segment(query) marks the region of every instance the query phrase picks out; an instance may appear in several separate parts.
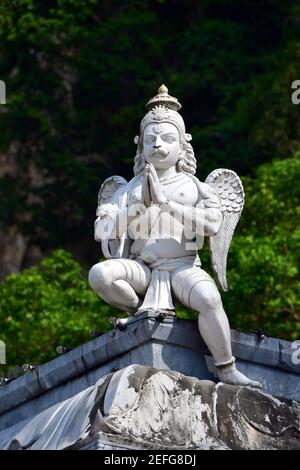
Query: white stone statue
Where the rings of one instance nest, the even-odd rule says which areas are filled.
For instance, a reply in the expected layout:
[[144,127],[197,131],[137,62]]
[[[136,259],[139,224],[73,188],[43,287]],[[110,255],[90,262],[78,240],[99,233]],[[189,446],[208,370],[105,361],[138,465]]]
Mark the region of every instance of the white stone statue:
[[201,267],[198,251],[203,236],[209,236],[212,266],[222,288],[227,291],[226,274],[226,264],[230,243],[244,205],[244,194],[241,180],[233,171],[225,169],[214,170],[202,183],[195,177],[196,161],[190,141],[192,136],[186,133],[184,121],[178,112],[181,106],[177,99],[169,95],[166,87],[162,85],[155,96],[146,105],[147,112],[140,125],[140,136],[135,138],[137,149],[134,165],[134,177],[128,182],[120,176],[113,176],[104,181],[100,189],[95,227],[95,239],[101,242],[103,254],[108,259],[93,266],[89,274],[90,285],[106,302],[135,316],[146,310],[157,314],[163,312],[174,313],[173,299],[186,307],[199,312],[199,330],[212,355],[221,381],[231,384],[260,387],[259,383],[251,380],[236,369],[235,359],[232,355],[229,323],[215,282]]

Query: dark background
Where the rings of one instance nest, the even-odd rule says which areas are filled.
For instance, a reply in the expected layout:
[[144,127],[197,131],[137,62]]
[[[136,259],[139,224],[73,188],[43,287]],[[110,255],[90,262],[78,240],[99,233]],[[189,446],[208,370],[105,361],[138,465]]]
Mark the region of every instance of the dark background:
[[[1,336],[19,335],[44,320],[44,329],[52,329],[48,304],[55,305],[52,293],[43,301],[33,296],[57,282],[56,296],[66,297],[66,288],[73,288],[72,301],[82,295],[83,285],[77,287],[73,268],[79,269],[84,280],[87,270],[101,255],[99,246],[93,241],[93,223],[100,183],[114,173],[131,179],[135,147],[133,140],[145,111],[144,106],[162,82],[168,86],[170,94],[176,96],[183,105],[182,112],[198,161],[198,176],[202,181],[212,169],[223,167],[232,169],[242,176],[246,187],[247,205],[232,248],[229,265],[231,292],[224,299],[234,326],[249,329],[265,326],[274,335],[296,339],[300,332],[299,275],[299,184],[300,108],[291,103],[291,83],[300,77],[300,6],[298,1],[252,0],[164,0],[109,1],[101,0],[0,0],[0,78],[7,83],[7,104],[0,106],[0,277],[2,281],[0,309]],[[101,311],[99,300],[94,298],[83,305],[64,304],[65,309],[74,313],[71,330],[79,317],[94,309],[93,323]],[[52,272],[44,277],[45,268],[25,271],[19,276],[6,277],[30,267],[49,255]],[[66,286],[58,276],[61,271],[69,280]],[[37,272],[46,285],[37,285]],[[71,337],[81,341],[87,337],[79,334]],[[54,249],[66,250],[55,252],[58,257],[51,258]],[[55,337],[60,337],[57,319]],[[209,265],[208,254],[202,255]]]

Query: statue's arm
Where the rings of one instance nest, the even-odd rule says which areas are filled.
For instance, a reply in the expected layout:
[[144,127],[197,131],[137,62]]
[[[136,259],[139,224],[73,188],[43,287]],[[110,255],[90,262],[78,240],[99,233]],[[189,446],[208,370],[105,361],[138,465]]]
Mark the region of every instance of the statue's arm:
[[124,197],[124,200],[121,206],[117,204],[104,204],[99,206],[97,212],[98,217],[95,222],[95,241],[101,241],[104,239],[116,240],[121,238],[123,234],[127,231],[128,227],[132,221],[134,219],[141,213],[141,209],[139,205],[128,207],[127,202],[127,193]]
[[110,205],[113,206],[109,208],[105,207],[101,207],[98,216],[95,221],[94,226],[94,234],[95,240],[100,242],[107,238],[114,240],[115,239],[119,239],[126,230],[125,217],[126,212],[127,214],[127,208],[120,209],[116,206]]
[[118,239],[127,231],[128,227],[137,214],[132,209],[132,211],[127,207],[124,208],[118,211],[114,217],[114,224],[113,237],[114,239]]
[[177,202],[170,200],[167,204],[169,212],[174,216],[176,220],[180,222],[184,226],[190,228],[192,232],[202,235],[212,236],[217,234],[222,224],[223,218],[222,212],[219,208],[207,207],[191,206],[187,206]]

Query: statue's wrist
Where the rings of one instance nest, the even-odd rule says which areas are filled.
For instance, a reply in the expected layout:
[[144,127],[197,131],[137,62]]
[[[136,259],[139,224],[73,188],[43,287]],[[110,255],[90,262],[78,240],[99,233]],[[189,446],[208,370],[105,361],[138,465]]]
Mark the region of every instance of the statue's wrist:
[[170,201],[167,197],[160,205],[160,209],[163,211],[169,210],[170,206]]

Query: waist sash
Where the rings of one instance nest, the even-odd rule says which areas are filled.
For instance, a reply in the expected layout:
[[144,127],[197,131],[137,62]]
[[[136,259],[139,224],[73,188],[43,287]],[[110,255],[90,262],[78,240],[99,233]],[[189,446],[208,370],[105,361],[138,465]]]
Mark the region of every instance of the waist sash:
[[[171,273],[177,269],[186,267],[187,268],[195,266],[202,266],[199,257],[194,255],[188,255],[180,258],[164,259],[160,259],[148,265],[151,270],[151,279],[146,292],[143,303],[138,310],[138,314],[143,310],[152,310],[156,311],[163,310],[174,310],[174,305],[172,300],[171,285]],[[136,261],[140,261],[138,257]]]

